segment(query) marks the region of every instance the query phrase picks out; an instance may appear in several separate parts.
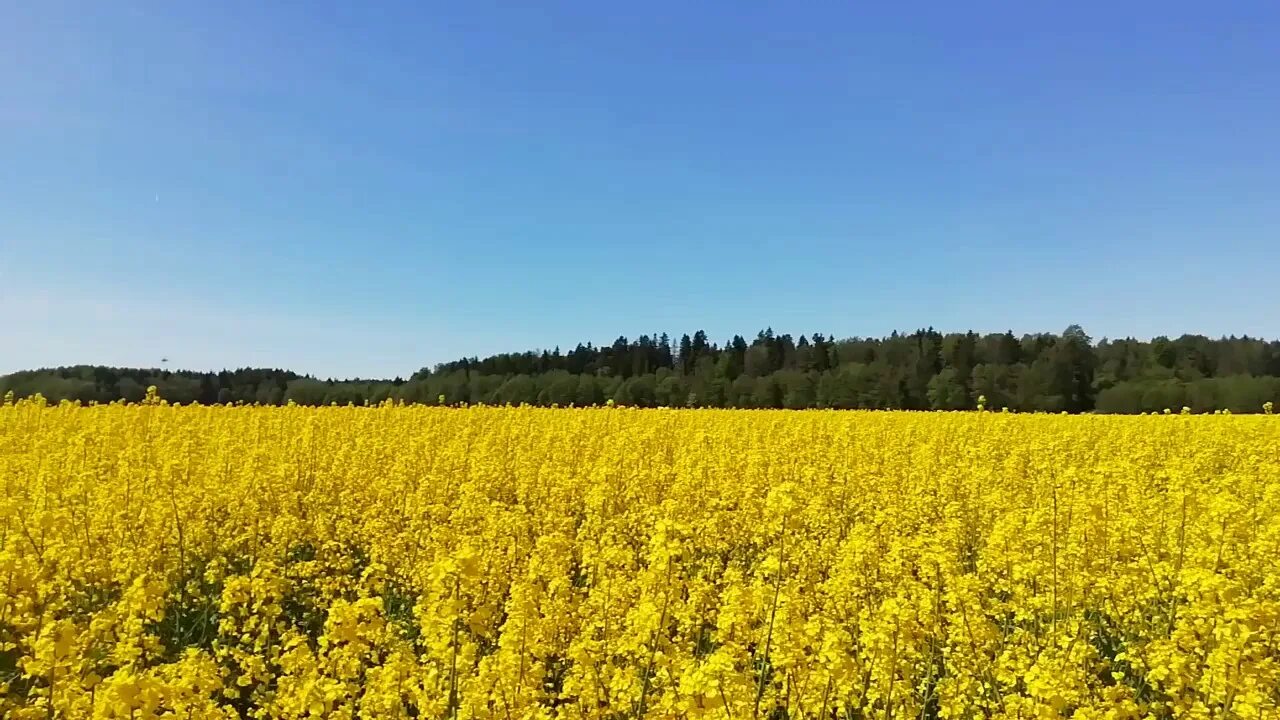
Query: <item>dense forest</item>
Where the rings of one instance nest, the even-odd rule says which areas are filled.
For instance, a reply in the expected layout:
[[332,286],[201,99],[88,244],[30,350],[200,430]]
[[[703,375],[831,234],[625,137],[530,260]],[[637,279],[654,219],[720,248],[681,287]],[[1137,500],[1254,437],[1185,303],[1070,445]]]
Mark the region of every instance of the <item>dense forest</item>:
[[988,408],[1022,411],[1128,413],[1174,410],[1260,412],[1265,402],[1280,401],[1280,342],[1243,337],[1213,339],[1202,336],[1092,341],[1080,327],[1073,325],[1060,334],[1004,334],[942,333],[930,329],[880,338],[833,339],[823,334],[793,336],[764,329],[750,340],[737,335],[720,346],[701,331],[674,340],[666,334],[620,337],[610,344],[459,359],[392,380],[323,380],[278,369],[247,369],[201,372],[80,366],[18,372],[0,378],[0,394],[12,391],[18,397],[40,394],[52,401],[104,402],[142,399],[148,386],[156,385],[162,398],[180,403],[358,404],[397,400],[412,403],[594,405],[780,408],[970,409],[983,397]]

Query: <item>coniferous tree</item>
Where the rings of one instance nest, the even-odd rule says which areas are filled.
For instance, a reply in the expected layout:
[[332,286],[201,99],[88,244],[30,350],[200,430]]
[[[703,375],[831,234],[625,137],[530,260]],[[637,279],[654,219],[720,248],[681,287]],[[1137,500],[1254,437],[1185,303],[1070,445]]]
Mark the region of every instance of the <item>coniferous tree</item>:
[[565,354],[559,348],[470,357],[419,369],[406,380],[323,380],[276,369],[244,368],[207,373],[153,369],[76,366],[17,372],[0,377],[0,393],[12,391],[18,398],[40,393],[51,401],[102,402],[139,399],[151,384],[170,402],[230,403],[375,404],[386,399],[429,404],[497,403],[600,404],[609,399],[631,405],[947,409],[974,408],[978,397],[986,397],[986,407],[1033,411],[1157,412],[1186,405],[1194,411],[1260,412],[1264,403],[1280,401],[1280,342],[1247,337],[1210,338],[1202,335],[1092,341],[1082,328],[1072,325],[1060,334],[942,333],[930,328],[878,338],[850,338],[837,341],[822,333],[794,336],[765,327],[750,344],[739,334],[717,348],[702,331],[683,335],[675,349],[668,334],[621,337],[602,347],[580,342]]

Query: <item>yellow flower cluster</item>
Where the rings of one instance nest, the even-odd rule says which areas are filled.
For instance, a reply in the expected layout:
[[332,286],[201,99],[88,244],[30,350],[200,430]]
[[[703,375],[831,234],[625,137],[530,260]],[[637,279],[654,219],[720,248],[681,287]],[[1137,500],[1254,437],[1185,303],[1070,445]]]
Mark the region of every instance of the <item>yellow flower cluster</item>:
[[424,718],[524,720],[894,718],[1277,718],[1280,710],[1280,425],[1267,415],[1113,417],[968,413],[384,407],[176,407],[151,397],[145,404],[81,407],[22,400],[0,408],[0,716],[7,718]]

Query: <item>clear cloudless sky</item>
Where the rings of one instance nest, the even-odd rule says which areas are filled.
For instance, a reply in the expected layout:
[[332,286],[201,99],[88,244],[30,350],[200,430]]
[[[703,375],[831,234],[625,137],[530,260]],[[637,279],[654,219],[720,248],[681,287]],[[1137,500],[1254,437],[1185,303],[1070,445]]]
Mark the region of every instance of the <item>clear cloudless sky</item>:
[[207,368],[272,365],[327,376],[391,376],[460,356],[705,328],[715,342],[770,326],[792,334],[881,335],[897,329],[1056,331],[1078,322],[1093,336],[1280,333],[1280,2],[887,3],[592,3],[0,2],[0,370],[79,363]]

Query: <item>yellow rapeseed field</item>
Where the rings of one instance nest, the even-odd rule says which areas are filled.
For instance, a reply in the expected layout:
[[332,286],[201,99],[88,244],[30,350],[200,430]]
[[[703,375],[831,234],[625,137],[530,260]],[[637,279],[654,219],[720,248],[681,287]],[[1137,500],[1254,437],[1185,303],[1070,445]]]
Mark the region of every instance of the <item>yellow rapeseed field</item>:
[[1078,416],[954,413],[394,407],[173,407],[153,398],[143,405],[80,407],[25,401],[0,407],[0,716],[7,718],[274,718],[719,718],[1280,718],[1280,418],[1272,416]]

